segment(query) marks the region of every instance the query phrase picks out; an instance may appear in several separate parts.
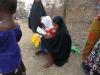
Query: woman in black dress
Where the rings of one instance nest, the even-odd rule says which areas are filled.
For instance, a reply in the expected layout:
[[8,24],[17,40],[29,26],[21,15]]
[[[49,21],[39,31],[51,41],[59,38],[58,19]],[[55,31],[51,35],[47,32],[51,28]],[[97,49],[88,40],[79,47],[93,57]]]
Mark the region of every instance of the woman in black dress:
[[44,8],[42,3],[41,0],[34,0],[34,2],[30,11],[29,19],[28,20],[29,28],[34,32],[36,32],[36,30],[38,26],[41,27],[42,27],[41,23],[41,19],[39,19],[43,16],[46,16],[47,15]]
[[72,44],[70,35],[67,28],[65,23],[62,17],[61,16],[57,16],[53,18],[53,24],[56,30],[56,33],[55,38],[46,38],[42,39],[44,40],[44,43],[48,51],[48,56],[47,54],[48,59],[48,63],[44,66],[46,67],[50,67],[53,63],[54,64],[58,66],[63,66],[67,61],[68,63],[68,59],[70,55],[71,49],[71,44]]

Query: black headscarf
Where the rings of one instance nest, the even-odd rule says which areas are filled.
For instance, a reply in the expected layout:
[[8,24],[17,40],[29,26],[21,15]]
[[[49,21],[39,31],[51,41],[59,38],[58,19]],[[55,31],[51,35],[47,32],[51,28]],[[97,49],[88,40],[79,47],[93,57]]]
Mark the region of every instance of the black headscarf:
[[42,16],[46,16],[47,15],[44,8],[42,3],[41,0],[34,0],[34,2],[31,9],[28,21],[29,25],[29,28],[34,32],[36,32],[37,27],[40,26],[41,27],[40,19]]
[[67,61],[70,55],[71,49],[71,38],[68,31],[64,21],[63,21],[62,17],[58,16],[56,17],[54,17],[53,22],[57,24],[58,26],[59,24],[59,29],[57,30],[55,38],[49,39],[44,38],[45,44],[46,47],[49,53],[51,54],[55,64],[58,66],[63,66]]
[[58,30],[62,29],[62,30],[66,31],[67,34],[69,34],[68,30],[64,21],[62,17],[61,16],[57,16],[53,18],[53,22],[59,26],[59,29]]

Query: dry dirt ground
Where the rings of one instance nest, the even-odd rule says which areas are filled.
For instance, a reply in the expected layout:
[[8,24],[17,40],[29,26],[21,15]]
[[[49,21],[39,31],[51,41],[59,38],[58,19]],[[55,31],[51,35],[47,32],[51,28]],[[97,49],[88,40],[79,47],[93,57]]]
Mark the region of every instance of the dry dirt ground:
[[27,75],[85,75],[82,70],[81,65],[81,56],[72,54],[68,63],[67,63],[62,67],[58,67],[54,65],[51,67],[47,69],[42,66],[46,63],[46,62],[45,58],[42,56],[36,56],[34,53],[34,48],[31,42],[32,32],[28,27],[27,23],[24,21],[19,21],[21,25],[21,27],[23,34],[22,38],[19,44],[21,48],[23,59],[24,62],[27,70]]

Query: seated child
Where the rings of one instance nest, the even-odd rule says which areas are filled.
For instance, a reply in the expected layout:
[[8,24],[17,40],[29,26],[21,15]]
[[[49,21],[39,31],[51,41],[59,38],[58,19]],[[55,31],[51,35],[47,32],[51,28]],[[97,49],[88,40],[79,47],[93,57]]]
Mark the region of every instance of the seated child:
[[[41,22],[44,27],[43,29],[46,31],[46,34],[44,36],[46,36],[46,37],[49,36],[49,38],[54,38],[55,37],[55,32],[56,32],[55,27],[53,26],[51,17],[50,16],[46,16],[42,18]],[[46,35],[48,35],[46,36]]]
[[55,34],[56,32],[55,28],[52,23],[52,18],[51,20],[50,16],[45,16],[41,18],[41,23],[43,27],[41,28],[37,28],[37,32],[41,34],[42,35],[41,42],[41,49],[37,54],[39,53],[39,55],[42,51],[43,54],[46,53],[46,49],[44,45],[44,43],[42,39],[45,38],[49,38],[47,39],[51,38],[55,38]]

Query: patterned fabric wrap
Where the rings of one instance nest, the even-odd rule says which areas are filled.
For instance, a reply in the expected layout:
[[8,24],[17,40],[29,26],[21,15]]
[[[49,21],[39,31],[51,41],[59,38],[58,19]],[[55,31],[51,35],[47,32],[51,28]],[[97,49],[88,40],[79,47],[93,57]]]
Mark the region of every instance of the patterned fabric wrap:
[[91,68],[90,71],[90,75],[100,75],[100,39],[98,43],[97,41],[97,43],[89,56],[88,59],[87,63],[90,68]]
[[100,37],[100,20],[94,20],[90,28],[90,30],[87,42],[85,47],[83,51],[83,59],[86,60],[87,60],[87,59],[91,52],[94,46]]

